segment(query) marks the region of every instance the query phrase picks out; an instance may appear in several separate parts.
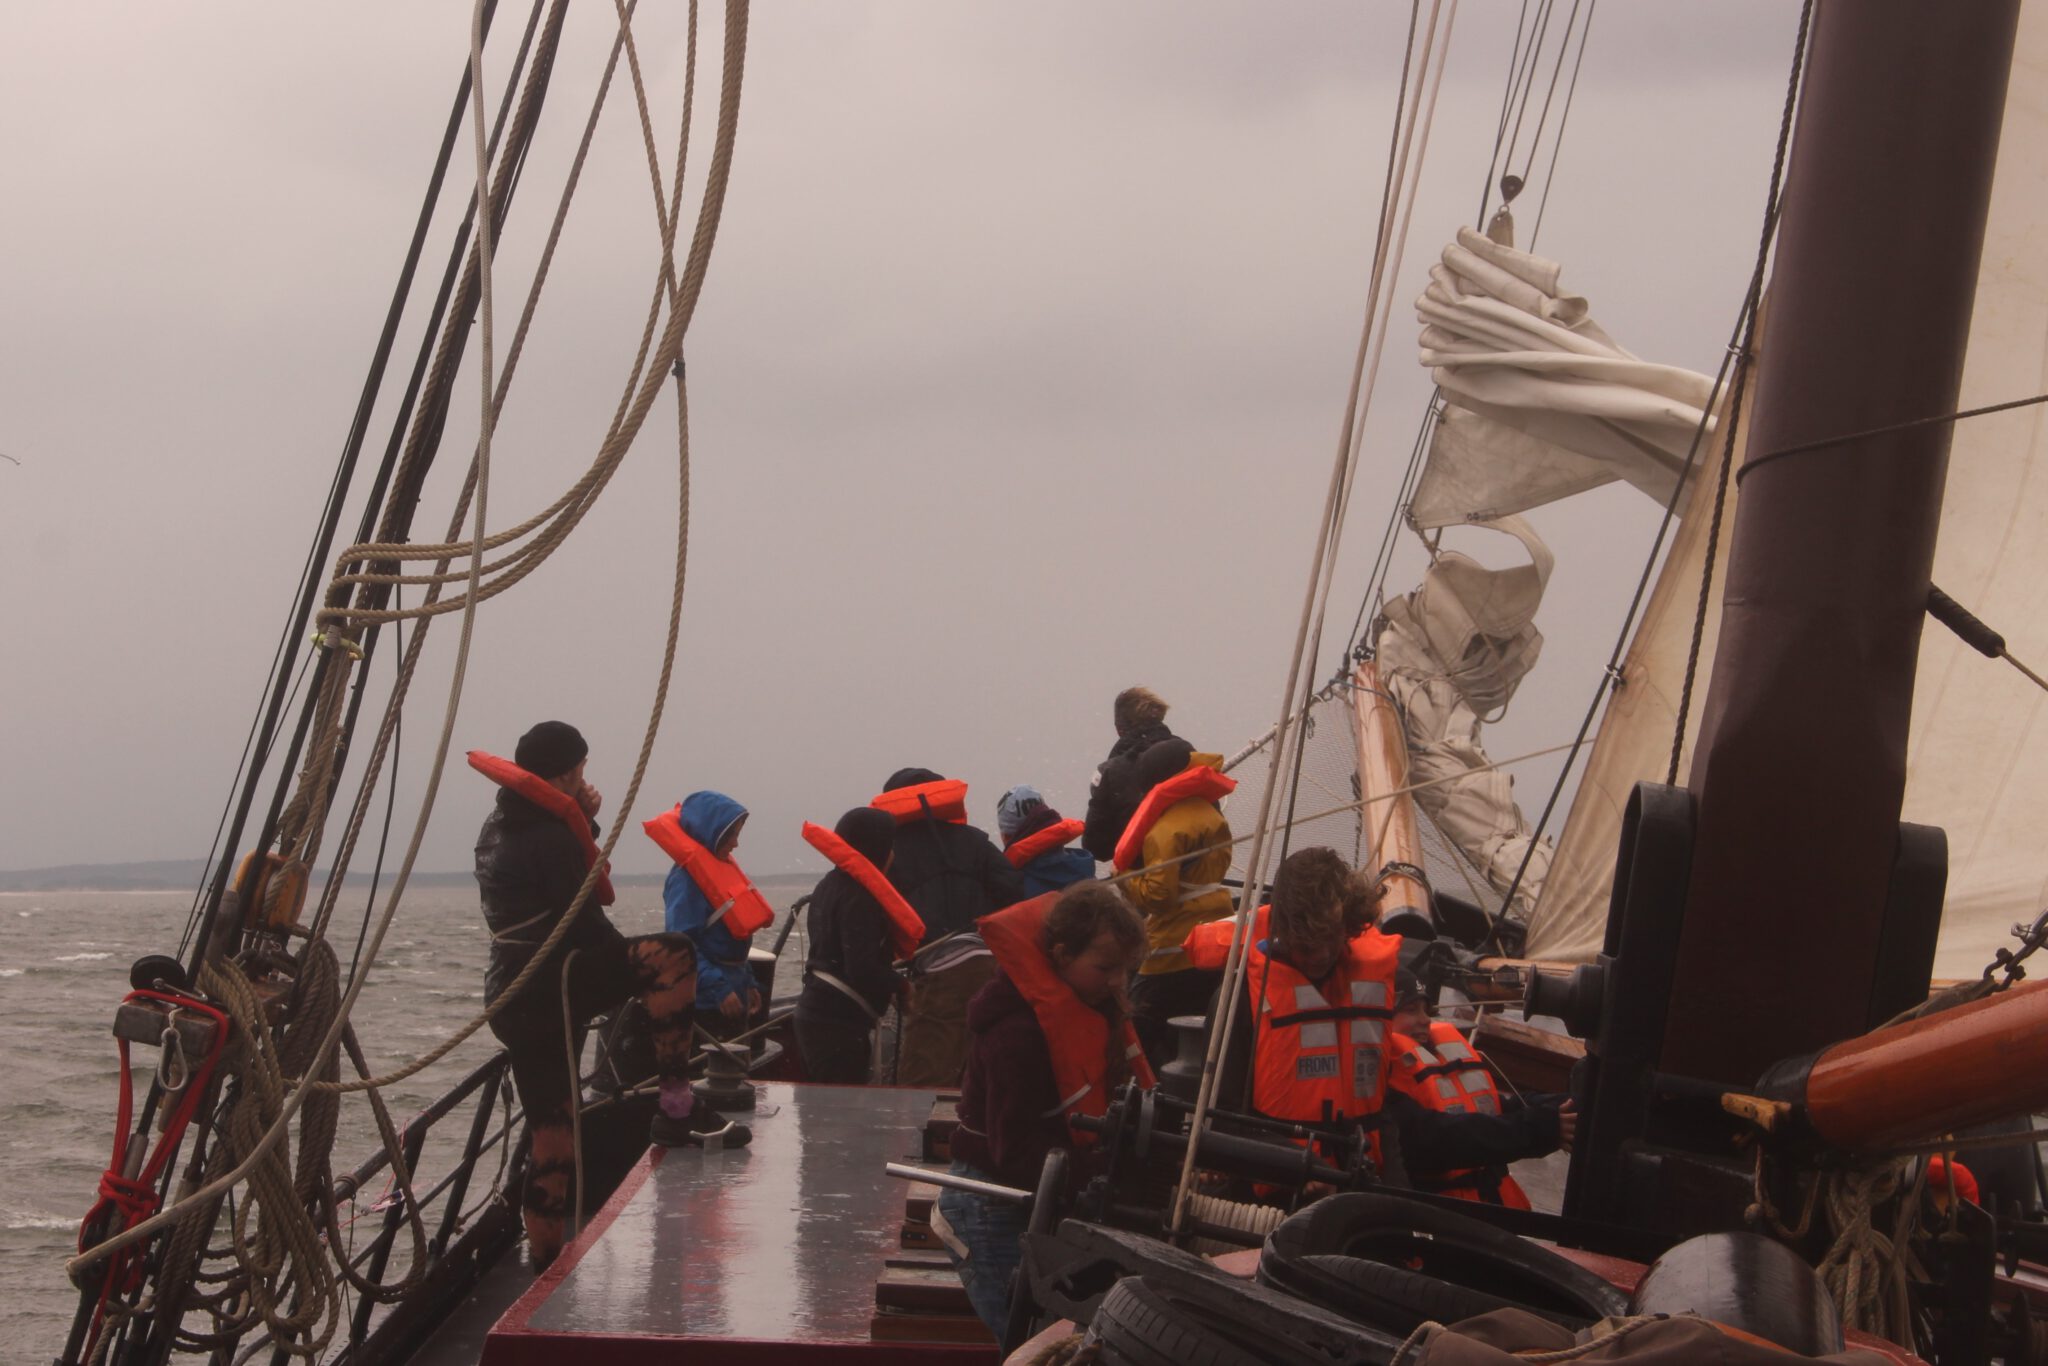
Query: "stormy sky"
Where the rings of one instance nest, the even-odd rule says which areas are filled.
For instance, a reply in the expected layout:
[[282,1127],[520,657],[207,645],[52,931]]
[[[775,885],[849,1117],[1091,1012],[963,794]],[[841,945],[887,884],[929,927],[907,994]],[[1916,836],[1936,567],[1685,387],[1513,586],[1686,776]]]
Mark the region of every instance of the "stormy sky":
[[[755,811],[741,856],[758,874],[822,868],[794,832],[869,798],[893,769],[918,764],[968,779],[982,824],[1005,786],[1027,780],[1079,815],[1119,687],[1144,682],[1169,697],[1180,733],[1227,752],[1274,721],[1356,342],[1408,11],[1407,5],[834,3],[757,5],[727,212],[687,348],[692,414],[690,572],[676,676],[636,822],[701,786],[727,790]],[[201,856],[207,850],[365,371],[467,48],[468,4],[92,6],[37,0],[12,8],[0,81],[0,569],[7,655],[0,673],[0,868]],[[1598,6],[1538,243],[1618,342],[1648,359],[1713,370],[1752,262],[1797,5],[1631,2]],[[483,608],[422,869],[461,869],[490,794],[460,751],[509,748],[532,720],[572,719],[593,741],[592,773],[615,816],[656,685],[675,543],[674,407],[666,398],[580,532],[529,581]],[[494,448],[490,525],[505,527],[546,505],[588,465],[626,378],[653,278],[657,239],[640,136],[624,80],[616,86]],[[1469,0],[1460,7],[1334,598],[1332,636],[1349,628],[1428,394],[1408,306],[1433,255],[1477,211],[1521,5]],[[1612,486],[1535,515],[1559,558],[1540,621],[1546,658],[1488,742],[1503,757],[1571,738],[1657,522],[1643,496]],[[587,0],[572,12],[545,118],[501,252],[499,314],[517,311],[615,24],[612,7]],[[396,845],[402,847],[445,707],[456,625],[436,625],[403,735]],[[684,76],[683,6],[648,0],[636,26],[665,158],[673,147]],[[474,345],[417,531],[438,535],[477,427]],[[715,110],[720,9],[705,6],[691,219]],[[471,166],[466,140],[427,255],[436,274]],[[495,90],[526,8],[508,0],[486,63]],[[1516,790],[1533,809],[1558,772],[1556,759],[1519,767]],[[663,856],[629,831],[618,866],[651,872]],[[1526,246],[1563,89],[1520,218]],[[402,373],[424,325],[414,307],[399,340]],[[1421,559],[1410,538],[1393,583],[1411,582]],[[381,451],[397,384],[371,429]]]

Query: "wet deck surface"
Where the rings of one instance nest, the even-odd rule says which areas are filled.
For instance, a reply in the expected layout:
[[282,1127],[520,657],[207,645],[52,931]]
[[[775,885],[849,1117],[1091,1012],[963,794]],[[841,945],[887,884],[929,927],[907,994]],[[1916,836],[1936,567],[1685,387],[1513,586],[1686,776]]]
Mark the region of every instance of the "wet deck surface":
[[750,1147],[724,1152],[654,1149],[560,1260],[494,1328],[482,1360],[492,1366],[554,1360],[617,1363],[675,1359],[685,1338],[692,1363],[802,1359],[992,1362],[990,1350],[869,1342],[876,1280],[897,1244],[904,1216],[905,1186],[882,1171],[886,1161],[916,1159],[933,1092],[764,1083]]

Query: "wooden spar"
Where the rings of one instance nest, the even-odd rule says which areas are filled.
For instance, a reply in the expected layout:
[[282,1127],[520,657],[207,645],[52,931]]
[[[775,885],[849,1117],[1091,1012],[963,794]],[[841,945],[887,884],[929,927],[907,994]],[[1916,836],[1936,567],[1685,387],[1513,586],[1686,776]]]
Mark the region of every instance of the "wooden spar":
[[[1689,784],[1699,803],[1685,908],[1660,1063],[1663,1071],[1744,1086],[1787,1052],[1810,1052],[1868,1029],[1899,824],[1914,673],[1941,506],[1950,428],[1933,425],[1774,461],[1744,483],[1733,529],[1719,641]],[[1942,6],[1819,0],[1787,178],[1748,449],[1756,453],[1952,411],[1956,405],[2017,17],[2017,0]]]
[[1434,924],[1429,889],[1421,878],[1405,870],[1425,867],[1413,797],[1402,790],[1408,786],[1407,745],[1399,711],[1382,687],[1374,660],[1359,662],[1354,677],[1355,730],[1362,800],[1384,793],[1402,794],[1380,800],[1365,800],[1360,809],[1361,832],[1367,856],[1362,866],[1381,881],[1380,917],[1383,921],[1408,911]]
[[1867,1150],[1931,1137],[2004,1116],[2029,1113],[2048,1107],[2048,983],[2027,983],[1979,1001],[1875,1031],[1826,1050],[1812,1062],[1804,1084],[1805,1111],[1816,1132],[1830,1145],[1847,1150]]

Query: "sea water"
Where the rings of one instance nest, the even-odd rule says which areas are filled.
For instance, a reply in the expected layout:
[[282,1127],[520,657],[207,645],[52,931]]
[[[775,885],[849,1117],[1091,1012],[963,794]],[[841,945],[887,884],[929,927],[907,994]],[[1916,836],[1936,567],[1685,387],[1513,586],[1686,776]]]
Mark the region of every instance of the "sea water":
[[[0,892],[0,1021],[5,1027],[4,1080],[0,1080],[0,1339],[0,1360],[50,1361],[62,1348],[78,1299],[63,1270],[112,1149],[120,1062],[110,1023],[128,987],[128,965],[146,953],[174,953],[193,901],[191,892]],[[407,892],[352,1017],[372,1068],[385,1073],[429,1050],[480,1011],[488,940],[473,886],[429,886]],[[383,1093],[399,1127],[496,1050],[487,1028],[468,1039],[448,1056]],[[352,1169],[376,1149],[374,1122],[362,1098],[347,1099],[332,1164],[337,1174]],[[629,936],[663,928],[659,887],[623,885],[609,916]],[[345,967],[352,955],[369,890],[362,887],[343,895],[330,934]],[[382,1224],[371,1208],[385,1192],[386,1171],[339,1214],[366,1241]],[[137,1104],[146,1095],[158,1050],[140,1045],[131,1048]],[[763,879],[763,891],[780,907],[809,888],[806,880]],[[446,1158],[431,1146],[422,1162],[422,1191],[446,1168]],[[486,1196],[497,1154],[482,1163],[467,1206]],[[445,1126],[447,1143],[460,1144],[471,1109],[465,1104]],[[401,1234],[390,1275],[402,1273],[406,1240]],[[800,936],[784,957],[801,962]]]

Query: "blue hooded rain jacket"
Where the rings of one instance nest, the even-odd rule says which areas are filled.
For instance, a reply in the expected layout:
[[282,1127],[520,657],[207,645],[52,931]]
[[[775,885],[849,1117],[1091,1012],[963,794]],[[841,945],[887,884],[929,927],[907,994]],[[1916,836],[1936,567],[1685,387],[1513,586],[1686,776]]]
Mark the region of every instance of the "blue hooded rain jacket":
[[[698,957],[696,1009],[715,1013],[726,996],[739,992],[742,999],[758,987],[747,958],[752,938],[734,936],[723,922],[709,923],[712,905],[680,865],[670,869],[664,888],[666,930],[689,936]],[[746,808],[730,797],[716,791],[701,791],[688,795],[681,804],[680,822],[684,831],[706,848],[715,851],[737,823],[748,815]]]

